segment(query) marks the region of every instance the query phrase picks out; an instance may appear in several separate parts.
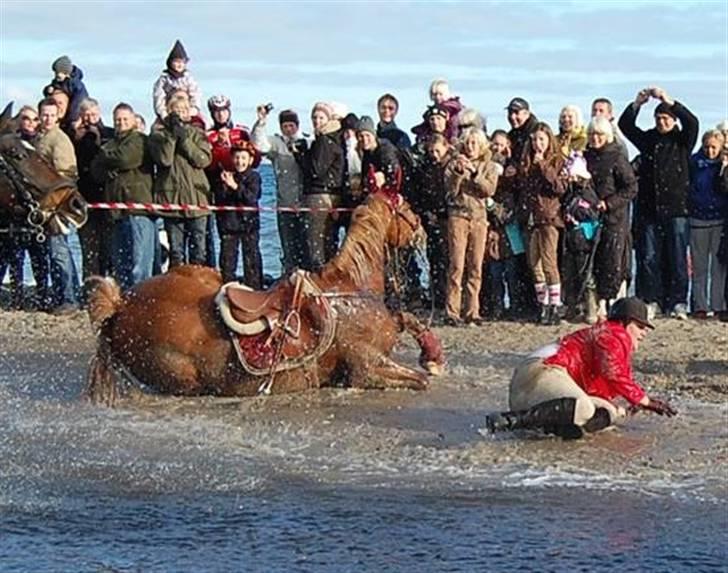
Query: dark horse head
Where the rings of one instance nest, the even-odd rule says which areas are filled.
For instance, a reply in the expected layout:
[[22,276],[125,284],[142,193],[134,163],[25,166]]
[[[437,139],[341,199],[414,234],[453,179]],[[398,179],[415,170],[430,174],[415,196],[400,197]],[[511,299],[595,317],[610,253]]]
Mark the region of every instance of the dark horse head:
[[45,234],[67,233],[72,226],[79,228],[87,221],[87,205],[77,188],[75,182],[58,174],[38,153],[31,144],[21,139],[15,131],[15,122],[11,119],[12,101],[0,115],[0,225],[34,235],[38,240],[42,240]]

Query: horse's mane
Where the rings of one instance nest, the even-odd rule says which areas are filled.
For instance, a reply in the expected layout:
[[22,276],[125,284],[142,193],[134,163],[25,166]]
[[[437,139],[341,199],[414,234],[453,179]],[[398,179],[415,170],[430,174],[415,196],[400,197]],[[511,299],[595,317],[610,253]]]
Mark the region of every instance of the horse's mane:
[[336,271],[351,278],[357,287],[365,287],[375,275],[382,272],[385,237],[392,215],[391,207],[387,204],[385,199],[377,196],[370,196],[366,203],[358,207],[353,213],[352,221],[341,249],[337,255],[322,270],[322,274]]

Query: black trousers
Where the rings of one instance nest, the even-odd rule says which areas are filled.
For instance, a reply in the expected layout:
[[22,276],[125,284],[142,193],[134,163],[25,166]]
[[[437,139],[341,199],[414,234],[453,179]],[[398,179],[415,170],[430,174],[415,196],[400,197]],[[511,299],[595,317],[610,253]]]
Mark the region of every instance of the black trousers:
[[242,250],[244,278],[243,282],[248,286],[258,290],[262,288],[263,278],[262,258],[259,246],[259,236],[260,230],[259,226],[253,226],[242,233],[220,234],[220,267],[224,282],[235,281],[239,249]]

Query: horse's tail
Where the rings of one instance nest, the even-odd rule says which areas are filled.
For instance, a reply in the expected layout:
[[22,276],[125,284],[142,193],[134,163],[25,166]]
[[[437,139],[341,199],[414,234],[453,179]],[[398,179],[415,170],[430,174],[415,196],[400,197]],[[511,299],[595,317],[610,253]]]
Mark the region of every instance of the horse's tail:
[[119,286],[114,279],[100,276],[92,276],[85,280],[84,284],[87,300],[89,318],[94,329],[98,330],[110,318],[116,314],[122,299],[121,290]]

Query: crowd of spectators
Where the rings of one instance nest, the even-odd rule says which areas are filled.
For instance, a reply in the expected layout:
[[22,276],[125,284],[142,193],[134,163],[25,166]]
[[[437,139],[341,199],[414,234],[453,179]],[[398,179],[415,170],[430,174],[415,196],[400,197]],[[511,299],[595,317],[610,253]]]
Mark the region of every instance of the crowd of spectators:
[[[425,269],[409,251],[402,252],[403,303],[412,308],[433,308],[437,320],[452,326],[478,325],[489,320],[518,320],[557,325],[563,319],[596,323],[631,286],[649,306],[651,316],[726,320],[726,269],[728,265],[728,125],[704,130],[698,151],[699,120],[686,106],[657,86],[641,89],[616,120],[610,99],[595,98],[588,123],[577,106],[564,105],[555,128],[537,118],[528,101],[516,96],[505,107],[511,130],[487,132],[485,118],[476,108],[466,107],[441,78],[430,85],[431,103],[411,131],[415,141],[395,123],[400,104],[394,94],[382,94],[377,103],[378,123],[368,115],[358,117],[339,102],[316,102],[310,112],[312,135],[304,134],[298,114],[289,108],[277,114],[279,133],[270,133],[271,104],[258,106],[252,128],[232,122],[230,98],[221,94],[208,99],[206,120],[201,90],[190,71],[185,47],[177,40],[153,89],[154,118],[148,131],[144,119],[123,101],[113,108],[113,129],[103,124],[100,103],[88,95],[81,70],[65,55],[52,62],[53,76],[37,106],[23,106],[17,117],[17,131],[60,173],[75,180],[88,202],[110,201],[258,207],[262,194],[259,164],[264,157],[272,163],[278,207],[314,207],[316,212],[277,212],[283,273],[299,268],[317,270],[335,255],[349,222],[348,214],[325,209],[359,206],[369,194],[383,188],[399,189],[417,212],[428,235]],[[259,212],[171,211],[91,210],[87,224],[78,231],[82,252],[82,275],[112,275],[125,290],[163,270],[165,259],[159,236],[166,234],[168,267],[189,263],[218,266],[225,281],[240,280],[255,289],[263,286]],[[23,306],[23,259],[29,253],[36,285],[34,307],[64,315],[81,307],[80,279],[65,235],[59,234],[40,244],[20,244],[11,237],[3,237],[1,274],[10,271],[13,306]],[[656,100],[654,127],[645,131],[636,125],[639,112],[650,99]],[[627,141],[639,152],[630,162]],[[236,276],[241,253],[243,276]]]

